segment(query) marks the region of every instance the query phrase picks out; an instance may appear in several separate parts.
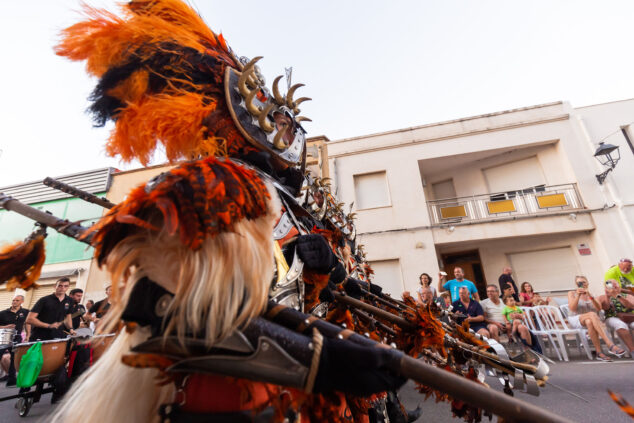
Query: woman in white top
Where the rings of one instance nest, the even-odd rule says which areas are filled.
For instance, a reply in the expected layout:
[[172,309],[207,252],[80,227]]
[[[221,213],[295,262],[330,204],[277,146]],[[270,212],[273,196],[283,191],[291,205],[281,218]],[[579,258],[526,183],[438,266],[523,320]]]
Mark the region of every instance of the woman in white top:
[[615,356],[620,357],[626,352],[611,341],[603,329],[597,311],[601,309],[600,303],[588,292],[588,282],[586,276],[576,276],[575,281],[577,289],[568,293],[568,303],[570,311],[570,315],[568,319],[570,326],[575,329],[586,328],[596,351],[596,359],[602,361],[612,361],[602,351],[600,343],[600,338],[604,341],[608,347],[608,352]]
[[426,287],[430,288],[432,292],[434,301],[436,300],[437,296],[437,292],[435,288],[431,285],[432,279],[430,275],[426,273],[422,273],[419,278],[420,287],[417,290],[419,302],[423,303],[422,294],[422,290],[425,286]]

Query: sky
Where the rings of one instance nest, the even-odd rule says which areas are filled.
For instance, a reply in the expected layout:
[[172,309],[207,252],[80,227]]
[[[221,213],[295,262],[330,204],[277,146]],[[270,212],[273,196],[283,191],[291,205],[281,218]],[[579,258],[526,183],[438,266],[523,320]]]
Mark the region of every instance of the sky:
[[[325,135],[333,140],[562,100],[576,107],[634,97],[633,49],[634,33],[634,1],[535,0],[527,1],[501,0],[383,1],[373,0],[267,1],[249,0],[189,0],[214,32],[221,32],[238,56],[265,56],[259,64],[269,83],[287,67],[293,66],[293,83],[306,83],[295,95],[312,97],[313,102],[303,104],[302,113],[314,121],[305,125],[309,136]],[[90,116],[86,114],[87,98],[97,81],[87,76],[82,63],[71,62],[52,53],[60,30],[80,20],[80,3],[75,0],[34,0],[26,1],[2,1],[0,17],[1,62],[0,71],[0,187],[109,166],[124,169],[140,167],[138,163],[121,163],[118,159],[106,157],[104,147],[110,128],[93,128]],[[107,0],[87,0],[88,4],[117,11],[117,3]]]

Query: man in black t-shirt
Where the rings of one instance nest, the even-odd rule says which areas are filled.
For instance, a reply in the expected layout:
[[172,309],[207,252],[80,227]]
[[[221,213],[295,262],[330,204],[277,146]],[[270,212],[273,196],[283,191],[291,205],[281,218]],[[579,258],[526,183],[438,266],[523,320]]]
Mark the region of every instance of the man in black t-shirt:
[[72,299],[65,294],[71,282],[68,278],[64,277],[57,280],[55,286],[55,292],[39,299],[33,307],[28,315],[26,322],[32,325],[32,329],[30,341],[43,340],[48,340],[66,337],[65,331],[75,333],[72,327],[71,314]]
[[11,307],[0,312],[0,329],[15,329],[16,333],[13,342],[18,343],[22,342],[22,330],[25,329],[26,333],[26,338],[28,339],[30,332],[30,325],[25,325],[25,323],[29,310],[21,307],[25,297],[21,295],[17,295],[13,298]]
[[[26,333],[26,339],[29,338],[31,326],[25,323],[29,310],[21,307],[24,300],[24,296],[18,294],[13,298],[11,307],[0,312],[0,329],[15,329],[14,343],[19,343],[23,341],[22,336],[22,330],[24,329]],[[8,384],[15,384],[15,369],[13,365],[12,355],[10,347],[0,351],[0,365],[7,375],[3,380],[8,379]]]
[[92,306],[88,312],[90,319],[96,323],[106,314],[110,307],[111,287],[109,284],[105,289],[106,296],[107,297],[97,302]]
[[516,302],[520,301],[517,287],[512,277],[512,269],[509,267],[505,267],[502,274],[499,278],[498,283],[499,281],[500,291],[503,296],[512,295]]
[[82,319],[86,311],[85,307],[80,303],[82,299],[83,295],[83,290],[79,288],[71,289],[69,296],[73,302],[71,306],[71,315],[72,325],[73,329],[78,329],[82,323]]

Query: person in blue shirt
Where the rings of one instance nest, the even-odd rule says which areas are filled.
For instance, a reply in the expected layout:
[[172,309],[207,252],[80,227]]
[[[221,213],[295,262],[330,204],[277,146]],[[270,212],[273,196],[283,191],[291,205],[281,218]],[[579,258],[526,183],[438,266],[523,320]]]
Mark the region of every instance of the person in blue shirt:
[[468,289],[471,297],[475,300],[479,302],[480,298],[476,287],[474,283],[464,278],[464,273],[463,269],[459,267],[454,267],[454,273],[455,279],[450,280],[443,284],[442,281],[444,279],[440,279],[438,284],[439,292],[449,291],[451,295],[451,301],[454,302],[459,299],[459,288],[462,286],[466,286]]

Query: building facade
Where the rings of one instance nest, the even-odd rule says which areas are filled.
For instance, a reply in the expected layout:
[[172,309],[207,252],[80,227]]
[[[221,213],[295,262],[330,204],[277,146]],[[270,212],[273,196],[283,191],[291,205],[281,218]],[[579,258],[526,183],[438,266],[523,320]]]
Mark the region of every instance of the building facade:
[[[436,284],[439,270],[444,270],[452,277],[454,267],[461,266],[484,297],[486,284],[496,283],[505,265],[513,268],[516,282],[530,281],[536,291],[557,297],[574,288],[574,275],[587,275],[593,292],[602,292],[603,272],[620,258],[634,256],[634,191],[628,185],[634,175],[634,147],[629,143],[630,125],[634,119],[634,99],[574,109],[565,101],[328,142],[330,176],[340,201],[354,202],[359,243],[363,244],[376,274],[375,280],[394,295],[417,288],[419,274],[430,273]],[[593,156],[600,141],[620,146],[621,160],[602,185],[595,176],[605,170]]]

